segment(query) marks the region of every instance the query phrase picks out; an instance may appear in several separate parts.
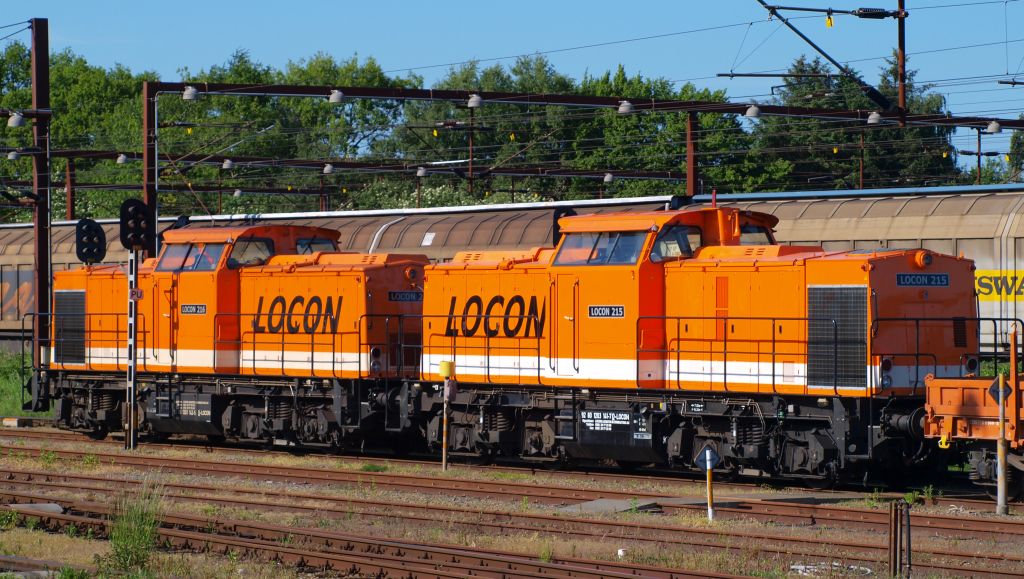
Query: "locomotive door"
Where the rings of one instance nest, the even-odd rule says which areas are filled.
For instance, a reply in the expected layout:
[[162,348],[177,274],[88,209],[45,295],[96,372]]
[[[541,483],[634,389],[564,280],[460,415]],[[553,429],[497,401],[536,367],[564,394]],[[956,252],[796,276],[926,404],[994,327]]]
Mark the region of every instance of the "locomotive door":
[[169,365],[172,371],[210,369],[216,364],[213,321],[217,308],[217,268],[224,249],[224,244],[207,243],[203,244],[167,244],[154,273],[155,302],[157,309],[157,332],[160,336],[158,364]]
[[160,366],[173,365],[175,360],[176,344],[177,310],[176,305],[177,301],[175,296],[177,275],[172,272],[157,271],[153,275],[153,292],[152,301],[154,308],[153,323],[153,340],[152,349],[154,362]]
[[556,296],[554,307],[554,334],[552,338],[555,344],[554,361],[554,368],[557,376],[577,376],[579,372],[579,293],[580,289],[579,278],[572,274],[561,274],[556,276],[555,288]]

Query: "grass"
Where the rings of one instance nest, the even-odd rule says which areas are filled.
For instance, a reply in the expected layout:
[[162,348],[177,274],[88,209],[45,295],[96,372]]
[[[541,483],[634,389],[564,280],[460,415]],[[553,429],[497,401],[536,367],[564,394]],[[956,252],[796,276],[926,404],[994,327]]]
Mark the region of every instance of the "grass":
[[12,353],[0,352],[0,416],[19,416],[43,418],[49,416],[49,412],[27,412],[22,410],[22,358],[21,353]]
[[150,559],[157,545],[162,496],[162,488],[150,481],[145,481],[137,493],[125,494],[118,498],[115,507],[115,514],[110,533],[111,551],[109,557],[105,562],[116,571],[128,573],[143,573],[147,571]]

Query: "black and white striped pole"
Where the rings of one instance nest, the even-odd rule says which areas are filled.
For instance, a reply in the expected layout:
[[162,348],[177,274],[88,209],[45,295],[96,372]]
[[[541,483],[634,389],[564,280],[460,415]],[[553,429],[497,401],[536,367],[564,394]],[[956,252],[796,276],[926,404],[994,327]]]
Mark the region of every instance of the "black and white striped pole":
[[122,204],[120,214],[120,239],[123,246],[129,251],[128,274],[127,367],[126,394],[123,414],[125,425],[125,450],[134,450],[137,446],[139,420],[138,415],[137,370],[137,310],[138,302],[142,297],[142,291],[138,286],[138,264],[141,251],[154,245],[155,239],[155,225],[152,209],[143,202],[136,199],[129,199]]
[[131,249],[129,253],[128,272],[128,309],[127,332],[127,375],[125,408],[126,412],[125,450],[134,450],[137,446],[137,391],[136,374],[137,356],[136,352],[137,336],[137,303],[141,295],[138,284],[137,266],[140,252],[136,249]]

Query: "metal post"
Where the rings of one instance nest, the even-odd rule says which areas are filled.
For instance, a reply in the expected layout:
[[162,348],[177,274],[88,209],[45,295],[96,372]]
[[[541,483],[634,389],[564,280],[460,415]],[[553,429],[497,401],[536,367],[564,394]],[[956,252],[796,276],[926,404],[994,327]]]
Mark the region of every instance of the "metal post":
[[470,107],[470,123],[468,143],[469,147],[468,182],[468,192],[472,195],[474,191],[473,159],[474,149],[475,117],[475,108]]
[[901,128],[906,126],[906,116],[907,112],[906,99],[906,62],[905,39],[905,0],[898,0],[898,9],[899,13],[897,17],[898,27],[898,53],[897,57],[898,71],[898,105],[900,117],[899,125]]
[[714,520],[713,498],[712,471],[713,460],[712,462],[712,451],[710,447],[705,449],[706,469],[707,504],[707,514],[709,522]]
[[864,134],[862,130],[860,133],[859,177],[859,189],[864,189],[864,149],[865,143]]
[[136,365],[137,361],[136,348],[136,333],[138,289],[137,268],[139,257],[139,251],[133,248],[129,251],[128,274],[128,286],[127,357],[128,355],[125,408],[126,425],[125,432],[125,450],[134,450],[137,446],[136,417]]
[[996,514],[1001,515],[1008,515],[1007,498],[1007,484],[1006,433],[1005,398],[1006,375],[1000,372],[998,388],[998,415],[999,425],[997,447],[997,503]]
[[697,187],[699,179],[697,161],[696,157],[697,153],[697,123],[698,119],[696,111],[687,111],[686,128],[687,182],[687,188],[686,192],[687,196],[692,197],[697,194]]
[[904,525],[905,547],[905,573],[904,577],[910,578],[912,574],[912,551],[911,528],[911,516],[910,512],[912,507],[911,503],[904,503]]
[[[37,151],[46,151],[45,155],[38,152],[32,155],[34,207],[33,220],[35,275],[35,302],[33,364],[37,368],[48,362],[49,354],[48,340],[50,323],[51,273],[49,171],[49,136],[50,116],[40,116],[33,120],[33,142]],[[50,109],[49,59],[48,38],[48,20],[40,18],[30,19],[31,35],[31,102],[34,110]]]
[[982,128],[977,128],[977,169],[976,184],[980,185],[981,183],[982,166],[981,135]]
[[889,577],[903,577],[904,560],[903,521],[902,512],[905,501],[900,500],[890,503],[889,518]]
[[[142,122],[143,142],[142,159],[143,175],[142,184],[144,201],[153,210],[153,218],[157,221],[159,166],[157,158],[157,102],[158,92],[156,88],[157,84],[144,80],[142,90]],[[148,253],[148,257],[155,257],[158,250],[158,238],[154,243],[154,247],[145,248]]]
[[443,406],[442,429],[442,471],[448,471],[448,441],[449,419],[449,401],[451,389],[451,378],[446,378],[443,391]]
[[75,220],[75,160],[70,157],[68,159],[68,167],[65,173],[65,215],[70,222]]

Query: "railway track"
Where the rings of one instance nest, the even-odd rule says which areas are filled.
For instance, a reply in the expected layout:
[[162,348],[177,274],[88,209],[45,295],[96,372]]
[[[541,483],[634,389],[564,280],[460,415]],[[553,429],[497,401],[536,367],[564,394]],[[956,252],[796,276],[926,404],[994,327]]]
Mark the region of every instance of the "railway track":
[[[280,492],[234,488],[225,489],[224,485],[169,484],[164,487],[165,499],[174,503],[199,502],[238,509],[275,512],[374,521],[401,519],[408,524],[429,526],[442,519],[450,527],[459,527],[471,532],[552,534],[568,540],[598,539],[649,545],[659,548],[721,550],[733,552],[752,552],[791,561],[796,558],[836,560],[877,567],[886,559],[886,549],[882,541],[868,542],[847,541],[702,528],[690,528],[646,522],[642,523],[446,506],[349,498],[333,498],[315,493],[287,493],[290,504],[284,506]],[[0,497],[13,501],[45,502],[54,500],[54,493],[97,493],[111,497],[122,489],[137,487],[141,482],[132,479],[63,474],[11,471],[0,484],[8,490],[0,491]],[[988,576],[1024,577],[1024,559],[1011,554],[985,554],[918,548],[914,552],[917,567],[936,573],[960,575],[977,573]],[[1020,541],[1010,537],[1007,549],[1014,550]],[[293,503],[309,500],[311,507]]]
[[[692,491],[692,486],[696,481],[703,485],[703,479],[697,481],[691,473],[669,472],[662,471],[619,473],[592,468],[574,468],[563,471],[568,477],[581,476],[592,480],[632,486],[639,481],[656,482],[670,492],[675,490]],[[122,442],[115,440],[92,440],[78,433],[27,429],[0,429],[0,438],[12,438],[90,444],[120,449]],[[256,449],[214,445],[183,439],[178,439],[173,442],[144,442],[143,446],[159,448],[201,448],[212,454],[219,453],[242,456],[261,457],[277,454],[296,454],[297,449]],[[941,490],[951,495],[930,498],[930,503],[936,506],[952,506],[979,510],[990,509],[994,503],[988,498],[970,498],[983,496],[976,492],[957,488]],[[353,457],[364,463],[416,467],[437,467],[437,459],[417,459],[361,455]],[[473,469],[501,473],[534,474],[551,470],[541,467],[497,465],[472,465]],[[567,500],[591,500],[595,498],[633,498],[662,496],[666,493],[645,494],[641,493],[619,493],[619,497],[612,497],[607,493],[601,497],[592,496],[588,499],[580,492],[573,494],[569,488],[564,495],[551,497],[554,502],[561,498]],[[741,492],[764,488],[765,482],[719,482],[714,483],[717,490]],[[818,495],[849,498],[849,492],[815,489],[812,494]],[[903,497],[903,493],[893,492],[875,493],[880,499],[894,499]],[[313,457],[321,457],[322,453],[315,453]]]
[[[379,575],[395,573],[420,577],[477,577],[492,578],[515,577],[542,577],[687,579],[699,577],[728,578],[732,575],[703,572],[698,573],[631,564],[573,558],[553,559],[545,563],[518,553],[447,545],[432,545],[367,536],[226,519],[217,519],[176,514],[162,516],[158,539],[180,549],[242,554],[313,569],[364,575]],[[23,518],[33,517],[51,531],[73,524],[77,529],[93,529],[96,536],[106,536],[112,511],[108,505],[77,501],[60,501],[65,513],[45,513],[25,505],[10,506]],[[30,501],[37,497],[30,495],[13,495]]]

